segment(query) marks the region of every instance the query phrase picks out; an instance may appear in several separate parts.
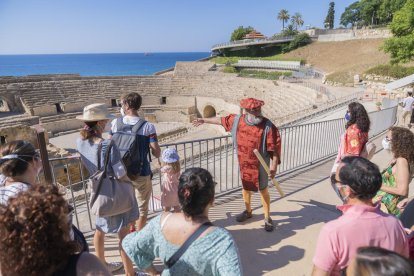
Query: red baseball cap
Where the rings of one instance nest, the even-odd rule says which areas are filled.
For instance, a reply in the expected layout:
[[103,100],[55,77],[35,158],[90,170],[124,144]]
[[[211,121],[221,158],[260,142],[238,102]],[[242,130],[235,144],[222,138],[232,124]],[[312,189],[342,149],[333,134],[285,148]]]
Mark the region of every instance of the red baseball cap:
[[247,99],[243,99],[240,101],[240,105],[242,108],[249,109],[257,109],[264,105],[264,101],[259,100],[254,98],[245,98]]

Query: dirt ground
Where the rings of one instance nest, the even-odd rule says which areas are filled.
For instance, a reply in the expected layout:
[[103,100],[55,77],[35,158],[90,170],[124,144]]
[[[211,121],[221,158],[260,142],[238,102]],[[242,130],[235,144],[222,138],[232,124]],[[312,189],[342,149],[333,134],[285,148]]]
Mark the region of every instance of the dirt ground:
[[368,69],[379,64],[387,64],[390,60],[389,55],[384,53],[380,49],[385,39],[367,39],[363,40],[353,40],[334,42],[315,42],[308,46],[300,48],[286,54],[284,55],[287,57],[297,57],[305,59],[307,63],[322,70],[328,74],[334,74],[338,82],[344,80],[352,82],[354,74],[361,74]]

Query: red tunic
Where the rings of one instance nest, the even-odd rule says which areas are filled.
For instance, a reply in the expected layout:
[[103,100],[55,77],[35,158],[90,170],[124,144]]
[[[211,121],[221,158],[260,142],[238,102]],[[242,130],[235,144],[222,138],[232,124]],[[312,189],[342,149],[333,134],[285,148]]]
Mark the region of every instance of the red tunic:
[[[260,150],[262,140],[262,136],[266,123],[266,118],[258,125],[250,126],[245,121],[245,114],[240,117],[237,133],[237,146],[238,158],[240,166],[241,177],[243,189],[251,191],[257,191],[259,187],[259,168],[260,164],[257,158],[253,152],[254,148]],[[280,165],[281,139],[278,129],[273,124],[266,138],[266,147],[271,159],[273,158],[273,154],[277,154]],[[231,131],[236,114],[232,114],[221,118],[221,123],[228,133]],[[262,183],[262,185],[267,184],[268,183]]]

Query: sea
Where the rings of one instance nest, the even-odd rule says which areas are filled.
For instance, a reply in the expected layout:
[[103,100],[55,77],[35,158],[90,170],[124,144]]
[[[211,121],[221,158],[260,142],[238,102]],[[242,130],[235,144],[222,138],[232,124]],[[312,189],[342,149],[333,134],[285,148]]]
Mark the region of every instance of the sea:
[[0,55],[0,76],[19,76],[49,74],[79,74],[82,76],[121,76],[144,75],[151,75],[155,73],[175,66],[176,61],[194,61],[211,56],[209,52],[177,52],[173,53],[130,53],[86,54],[58,54],[36,55]]

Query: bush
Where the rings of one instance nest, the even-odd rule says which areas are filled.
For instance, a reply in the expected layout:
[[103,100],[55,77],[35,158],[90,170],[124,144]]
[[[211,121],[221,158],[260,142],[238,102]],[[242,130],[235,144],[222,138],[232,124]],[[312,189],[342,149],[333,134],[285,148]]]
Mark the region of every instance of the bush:
[[283,48],[283,52],[287,52],[291,51],[300,47],[306,46],[306,45],[311,43],[313,41],[307,33],[301,33],[297,35],[296,35],[294,39],[287,45]]
[[364,73],[367,74],[371,74],[383,76],[387,76],[398,79],[414,74],[414,67],[406,67],[398,65],[378,65],[378,66],[371,68]]

